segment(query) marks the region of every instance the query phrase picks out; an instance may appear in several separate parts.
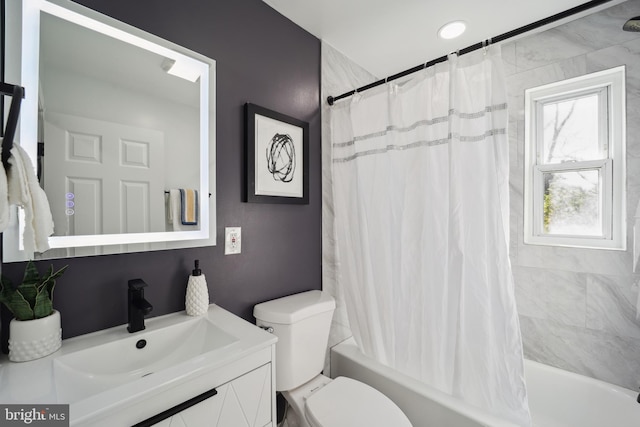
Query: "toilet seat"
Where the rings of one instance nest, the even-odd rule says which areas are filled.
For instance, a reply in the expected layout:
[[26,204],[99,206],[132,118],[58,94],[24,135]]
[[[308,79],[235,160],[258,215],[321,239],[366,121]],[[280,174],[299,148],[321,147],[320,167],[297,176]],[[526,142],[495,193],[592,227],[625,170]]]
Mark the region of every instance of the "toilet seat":
[[361,382],[345,377],[338,377],[307,398],[305,405],[306,418],[313,427],[352,427],[357,426],[378,427],[411,427],[411,424],[403,412],[387,397],[377,390]]

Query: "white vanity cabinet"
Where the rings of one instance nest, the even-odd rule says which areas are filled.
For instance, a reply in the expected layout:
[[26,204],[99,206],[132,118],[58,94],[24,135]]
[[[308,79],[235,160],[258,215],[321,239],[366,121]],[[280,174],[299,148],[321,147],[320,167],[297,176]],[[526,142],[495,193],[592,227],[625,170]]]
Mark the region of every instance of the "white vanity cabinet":
[[271,368],[271,364],[267,364],[215,389],[217,393],[191,406],[168,418],[152,425],[159,427],[259,427],[272,426]]
[[10,363],[4,356],[0,356],[0,401],[4,404],[69,404],[70,427],[129,427],[133,426],[210,427],[276,427],[275,390],[275,345],[278,338],[213,304],[204,317],[190,317],[183,312],[147,319],[145,330],[131,334],[124,325],[63,341],[62,348],[54,354],[30,362]]

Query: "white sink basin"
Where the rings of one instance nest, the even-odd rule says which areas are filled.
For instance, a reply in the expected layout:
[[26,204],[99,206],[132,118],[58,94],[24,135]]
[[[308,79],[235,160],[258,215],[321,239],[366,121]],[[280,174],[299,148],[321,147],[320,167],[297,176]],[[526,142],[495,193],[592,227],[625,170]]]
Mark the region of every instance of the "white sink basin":
[[68,353],[56,358],[54,362],[54,369],[58,391],[64,401],[72,403],[112,387],[152,375],[157,372],[190,360],[206,353],[226,347],[235,342],[236,338],[219,328],[205,318],[195,318],[185,316],[178,322],[163,324],[162,319],[152,319],[147,321],[147,329],[133,334],[124,333],[110,341]]

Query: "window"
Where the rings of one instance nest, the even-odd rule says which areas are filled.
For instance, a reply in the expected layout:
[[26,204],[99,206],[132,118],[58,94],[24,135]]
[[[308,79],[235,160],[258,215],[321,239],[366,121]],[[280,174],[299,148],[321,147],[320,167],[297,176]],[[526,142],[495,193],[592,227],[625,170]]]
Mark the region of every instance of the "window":
[[532,244],[625,250],[626,245],[625,196],[625,123],[624,66],[530,89],[525,92],[525,243]]

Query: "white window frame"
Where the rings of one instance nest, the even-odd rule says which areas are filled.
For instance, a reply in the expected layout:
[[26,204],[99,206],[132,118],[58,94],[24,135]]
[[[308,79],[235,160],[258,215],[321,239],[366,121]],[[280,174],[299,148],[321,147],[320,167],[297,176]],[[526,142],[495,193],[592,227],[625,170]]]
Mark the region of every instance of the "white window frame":
[[[626,159],[625,66],[610,69],[525,90],[525,159],[524,220],[524,244],[560,246],[618,250],[626,250]],[[601,211],[603,228],[601,236],[545,234],[543,230],[544,172],[568,172],[580,170],[597,170],[600,174],[600,193],[602,200]],[[590,94],[599,94],[601,122],[599,139],[604,158],[595,160],[545,164],[542,160],[543,151],[542,126],[542,107],[547,103],[582,97]]]

